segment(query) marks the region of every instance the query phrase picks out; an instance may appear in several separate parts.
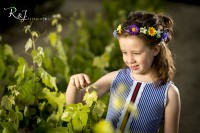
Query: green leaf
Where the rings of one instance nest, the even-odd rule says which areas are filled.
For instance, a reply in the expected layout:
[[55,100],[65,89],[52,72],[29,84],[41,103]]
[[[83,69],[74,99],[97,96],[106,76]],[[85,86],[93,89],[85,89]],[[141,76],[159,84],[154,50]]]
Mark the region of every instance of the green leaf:
[[33,63],[37,63],[38,66],[41,67],[44,56],[43,48],[42,47],[38,47],[38,50],[33,50],[31,53],[33,59]]
[[21,57],[19,57],[18,60],[19,65],[17,70],[14,76],[14,77],[18,77],[17,81],[18,83],[22,81],[24,78],[26,67],[27,67],[25,59]]
[[58,127],[54,128],[51,128],[47,129],[46,133],[73,133],[75,132],[70,132],[68,127]]
[[49,41],[50,39],[50,44],[54,47],[55,47],[58,37],[56,33],[55,32],[51,32],[48,37]]
[[75,132],[81,132],[83,129],[83,125],[80,119],[80,115],[82,114],[77,114],[77,116],[76,114],[72,120],[72,124]]
[[67,59],[67,57],[64,50],[62,42],[59,40],[56,47],[58,51],[58,54],[60,55],[58,55],[61,60],[65,63],[66,63]]
[[60,33],[62,30],[62,25],[60,24],[59,23],[56,27],[58,33]]
[[53,88],[55,88],[56,92],[58,89],[56,83],[56,78],[51,76],[51,75],[47,73],[44,69],[40,68],[38,68],[38,71],[42,79],[42,81],[44,84],[52,89]]
[[19,90],[20,95],[17,96],[17,99],[21,102],[27,105],[34,105],[36,99],[35,95],[36,95],[35,93],[37,89],[36,88],[38,87],[36,83],[33,82],[35,81],[29,80],[27,81],[23,84]]
[[6,70],[6,69],[3,59],[1,57],[0,55],[0,80],[4,74]]
[[105,110],[106,106],[102,101],[98,100],[95,105],[92,111],[92,115],[95,121],[98,121],[102,116]]
[[85,113],[79,112],[79,116],[83,126],[86,126],[88,119],[88,115],[85,111]]
[[93,102],[97,101],[97,93],[94,91],[93,90],[90,94],[90,92],[86,92],[83,99],[86,103],[86,104],[89,108],[93,103]]
[[33,43],[31,38],[29,38],[25,45],[25,51],[27,51],[31,48],[33,47]]
[[[99,68],[103,69],[109,66],[109,59],[110,59],[108,54],[106,53],[103,54],[103,55],[95,57],[93,60],[93,65]],[[103,62],[105,63],[102,63]]]
[[8,97],[6,94],[4,97],[3,95],[1,102],[1,106],[3,107],[7,110],[11,110],[12,108],[13,100],[9,98],[11,98],[12,97]]
[[4,45],[4,49],[3,52],[4,50],[4,55],[7,56],[11,56],[12,57],[13,56],[13,52],[12,47],[7,44]]
[[55,113],[52,113],[47,119],[48,124],[49,123],[53,123],[55,126],[56,124],[59,120],[60,119],[60,115]]
[[2,132],[3,133],[15,133],[17,131],[13,128],[4,128]]
[[32,36],[38,38],[39,36],[37,32],[36,31],[32,31],[31,34]]
[[49,104],[51,104],[55,109],[59,108],[58,109],[57,113],[61,116],[62,112],[63,112],[63,108],[65,103],[65,95],[62,93],[52,92],[51,93],[49,89],[45,88],[44,88],[42,92],[45,94],[45,98],[47,99]]

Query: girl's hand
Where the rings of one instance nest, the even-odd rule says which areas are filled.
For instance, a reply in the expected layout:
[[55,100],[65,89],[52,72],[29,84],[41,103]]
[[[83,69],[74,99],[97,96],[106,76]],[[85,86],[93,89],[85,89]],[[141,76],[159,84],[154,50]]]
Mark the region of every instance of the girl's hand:
[[76,87],[77,89],[81,89],[82,87],[82,89],[89,85],[90,84],[90,80],[89,76],[83,73],[79,73],[81,74],[76,74],[71,76],[70,79],[70,80],[69,84]]

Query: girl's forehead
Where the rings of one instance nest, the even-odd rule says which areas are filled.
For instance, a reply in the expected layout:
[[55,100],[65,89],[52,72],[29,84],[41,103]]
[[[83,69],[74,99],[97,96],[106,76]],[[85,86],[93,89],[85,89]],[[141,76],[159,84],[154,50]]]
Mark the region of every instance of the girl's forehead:
[[126,37],[119,37],[118,39],[120,43],[138,43],[145,44],[145,41],[142,39],[136,36],[128,36]]
[[135,36],[132,36],[128,37],[120,37],[119,40],[120,48],[123,49],[121,48],[130,49],[142,49],[146,47],[145,42],[145,41]]

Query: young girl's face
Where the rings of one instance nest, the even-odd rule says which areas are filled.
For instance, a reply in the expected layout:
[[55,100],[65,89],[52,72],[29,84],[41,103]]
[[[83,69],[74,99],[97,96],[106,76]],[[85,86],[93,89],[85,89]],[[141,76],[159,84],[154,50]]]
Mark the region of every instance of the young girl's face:
[[141,75],[146,74],[151,74],[151,65],[153,61],[155,54],[156,56],[158,52],[155,52],[157,51],[146,46],[144,41],[136,36],[130,36],[126,37],[119,37],[119,41],[121,52],[122,50],[123,60],[128,67],[130,67],[133,73],[133,74],[137,74]]

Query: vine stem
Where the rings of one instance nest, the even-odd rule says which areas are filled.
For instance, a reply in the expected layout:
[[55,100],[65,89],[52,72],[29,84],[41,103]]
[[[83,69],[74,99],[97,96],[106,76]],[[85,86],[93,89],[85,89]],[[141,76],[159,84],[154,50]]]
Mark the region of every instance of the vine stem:
[[3,122],[0,122],[3,128],[5,128],[3,124],[1,123]]

